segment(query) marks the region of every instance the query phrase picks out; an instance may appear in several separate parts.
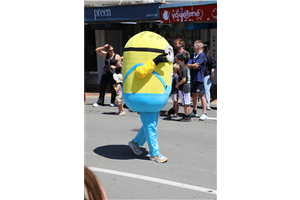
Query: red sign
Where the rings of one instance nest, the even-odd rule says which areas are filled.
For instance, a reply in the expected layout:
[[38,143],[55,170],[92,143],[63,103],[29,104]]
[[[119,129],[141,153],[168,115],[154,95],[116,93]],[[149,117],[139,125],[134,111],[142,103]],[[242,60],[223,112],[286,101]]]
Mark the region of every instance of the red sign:
[[194,6],[184,7],[168,8],[164,9],[160,9],[160,15],[161,23],[172,23],[189,22],[204,21],[208,21],[217,20],[217,4],[212,4],[208,5]]

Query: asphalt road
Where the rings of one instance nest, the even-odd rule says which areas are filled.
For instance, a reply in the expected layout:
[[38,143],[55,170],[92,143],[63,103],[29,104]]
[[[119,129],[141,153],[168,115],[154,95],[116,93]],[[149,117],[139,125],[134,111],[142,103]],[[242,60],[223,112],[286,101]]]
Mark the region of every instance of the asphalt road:
[[[105,106],[96,108],[91,106],[98,99],[94,97],[87,97],[84,109],[85,114],[84,161],[85,165],[93,171],[99,179],[105,190],[109,199],[217,199],[216,191],[217,187],[217,111],[216,105],[211,104],[212,110],[206,112],[209,118],[205,121],[199,121],[199,118],[192,118],[192,122],[181,122],[174,120],[169,120],[164,113],[173,106],[170,101],[162,111],[159,120],[157,129],[158,133],[158,142],[160,149],[160,153],[168,157],[168,162],[162,164],[149,160],[148,147],[147,143],[142,147],[143,155],[139,156],[134,155],[128,145],[128,141],[133,139],[142,125],[138,113],[125,109],[126,116],[119,116],[114,113],[118,111],[117,107],[109,107],[110,97],[105,97]],[[179,115],[183,115],[183,106],[179,107]],[[202,113],[201,107],[198,107],[198,114]]]

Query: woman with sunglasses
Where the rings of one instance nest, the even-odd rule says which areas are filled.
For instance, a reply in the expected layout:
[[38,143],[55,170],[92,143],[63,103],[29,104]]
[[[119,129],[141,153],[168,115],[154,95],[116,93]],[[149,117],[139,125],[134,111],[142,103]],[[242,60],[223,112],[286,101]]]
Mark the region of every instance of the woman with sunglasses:
[[[117,72],[122,68],[120,55],[114,53],[114,49],[111,45],[107,44],[104,45],[104,46],[96,48],[96,52],[104,58],[105,58],[105,64],[104,66],[100,84],[100,92],[99,97],[97,102],[93,104],[93,107],[97,107],[105,105],[104,104],[105,89],[107,85],[108,84],[109,84],[111,92],[111,102],[110,107],[115,107],[116,105],[114,104],[115,100],[116,93],[113,87],[113,85],[115,82],[113,78],[113,74]],[[106,51],[103,50],[106,49]]]

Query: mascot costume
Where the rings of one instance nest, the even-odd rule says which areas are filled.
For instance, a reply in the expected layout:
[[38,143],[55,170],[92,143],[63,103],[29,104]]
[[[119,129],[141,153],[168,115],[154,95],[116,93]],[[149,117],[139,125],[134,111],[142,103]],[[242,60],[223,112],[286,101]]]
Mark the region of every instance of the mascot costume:
[[172,48],[168,43],[165,38],[153,32],[148,31],[144,31],[133,36],[126,44],[124,48],[123,60],[123,99],[125,103],[132,111],[139,112],[140,114],[141,121],[143,125],[134,139],[128,143],[134,154],[141,156],[142,152],[139,147],[144,145],[147,140],[147,142],[149,147],[150,159],[161,163],[166,162],[168,158],[160,154],[157,139],[157,124],[160,110],[167,104],[171,90],[174,54]]

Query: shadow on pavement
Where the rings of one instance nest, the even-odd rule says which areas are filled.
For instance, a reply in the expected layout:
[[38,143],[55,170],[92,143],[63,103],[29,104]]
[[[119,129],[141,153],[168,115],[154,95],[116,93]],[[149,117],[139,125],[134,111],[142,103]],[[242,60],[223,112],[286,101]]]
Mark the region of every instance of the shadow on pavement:
[[164,120],[175,121],[179,121],[184,115],[184,113],[178,113],[178,117],[174,117],[172,113],[172,115],[166,115],[168,116],[162,119]]
[[118,115],[118,113],[116,112],[104,112],[101,114],[112,115]]
[[92,151],[95,151],[93,152],[101,156],[112,159],[136,159],[149,160],[149,156],[146,156],[148,153],[145,148],[141,147],[140,148],[143,152],[143,154],[139,156],[134,154],[133,153],[131,149],[128,145],[108,145],[104,146],[98,147]]
[[[216,107],[212,105],[210,106],[212,110],[217,110],[217,107]],[[200,106],[198,105],[197,104],[197,109],[200,109],[201,111],[202,107],[200,104]],[[193,108],[192,106],[191,108]]]
[[159,113],[159,116],[168,116],[168,113],[167,112],[169,111],[165,110],[161,110]]
[[[107,107],[111,107],[110,104],[102,104],[104,105],[96,108]],[[95,103],[89,103],[85,102],[85,105],[93,105]],[[116,106],[116,108],[117,108],[117,107]]]

